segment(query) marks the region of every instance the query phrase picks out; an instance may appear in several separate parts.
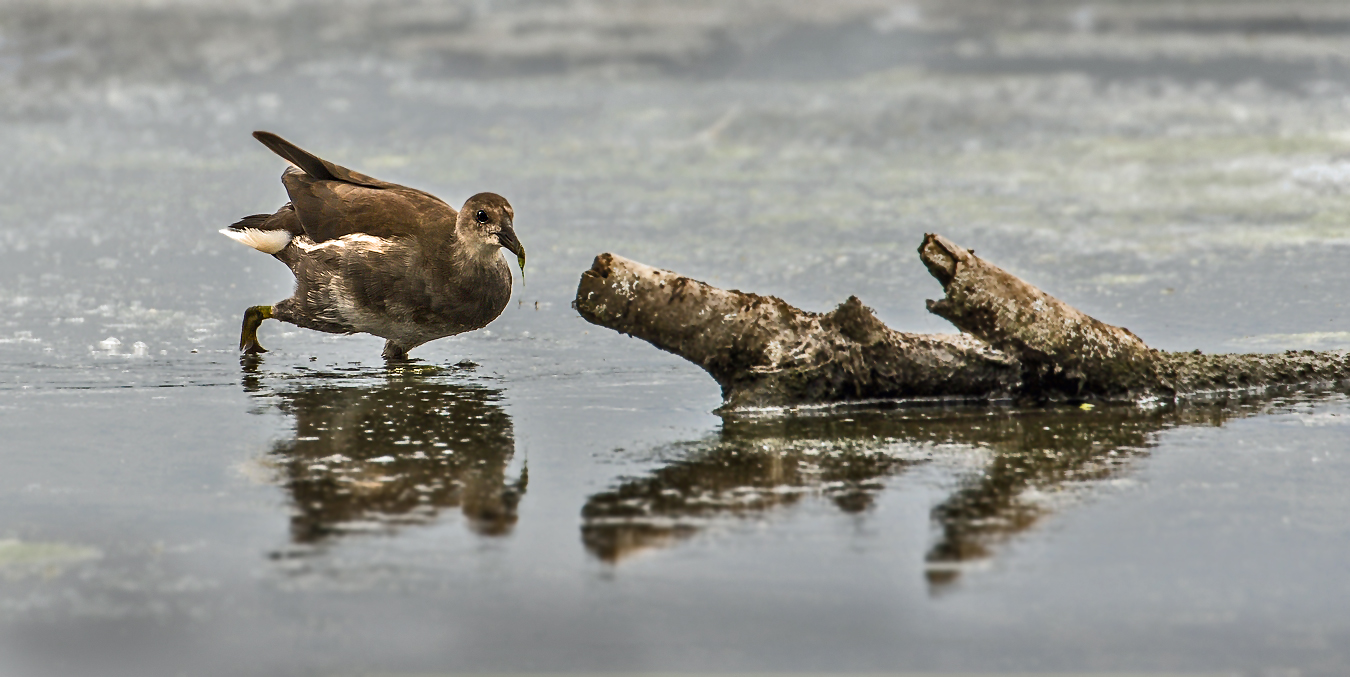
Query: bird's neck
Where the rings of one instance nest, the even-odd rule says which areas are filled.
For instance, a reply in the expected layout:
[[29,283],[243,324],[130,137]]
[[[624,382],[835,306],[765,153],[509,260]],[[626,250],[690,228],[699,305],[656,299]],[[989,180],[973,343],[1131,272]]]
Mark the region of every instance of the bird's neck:
[[449,261],[453,268],[461,270],[484,270],[492,268],[500,264],[500,246],[495,244],[490,245],[473,243],[460,242],[448,243],[450,252]]
[[501,246],[494,244],[489,245],[470,245],[462,247],[460,250],[464,255],[466,259],[476,264],[485,266],[490,265],[495,265],[496,261],[500,259]]
[[501,246],[494,242],[485,242],[481,234],[469,230],[474,227],[458,220],[453,231],[454,235],[451,242],[445,243],[453,250],[455,258],[467,263],[475,263],[479,265],[491,265],[500,255]]

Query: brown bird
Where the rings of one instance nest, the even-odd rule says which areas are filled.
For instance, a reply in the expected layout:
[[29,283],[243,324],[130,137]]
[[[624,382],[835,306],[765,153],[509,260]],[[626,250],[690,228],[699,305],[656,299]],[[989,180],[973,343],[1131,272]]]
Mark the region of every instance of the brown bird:
[[484,192],[470,197],[459,211],[426,192],[372,178],[319,158],[272,133],[258,131],[253,136],[292,165],[281,176],[291,201],[274,213],[249,216],[219,232],[285,262],[296,278],[294,295],[271,306],[252,306],[244,314],[239,350],[249,355],[266,352],[258,342],[257,329],[264,319],[273,318],[318,331],[343,334],[367,333],[387,339],[382,355],[389,360],[405,360],[408,351],[429,341],[484,327],[500,315],[511,297],[512,274],[499,252],[504,248],[514,253],[524,276],[525,250],[513,230],[513,208],[502,196]]

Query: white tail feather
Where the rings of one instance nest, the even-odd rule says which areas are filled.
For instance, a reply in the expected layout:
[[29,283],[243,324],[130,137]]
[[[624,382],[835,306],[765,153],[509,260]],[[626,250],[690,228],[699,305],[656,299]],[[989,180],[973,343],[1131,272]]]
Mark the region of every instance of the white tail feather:
[[263,230],[251,228],[235,229],[223,228],[219,232],[243,244],[268,254],[275,254],[285,248],[293,237],[291,233],[285,230]]

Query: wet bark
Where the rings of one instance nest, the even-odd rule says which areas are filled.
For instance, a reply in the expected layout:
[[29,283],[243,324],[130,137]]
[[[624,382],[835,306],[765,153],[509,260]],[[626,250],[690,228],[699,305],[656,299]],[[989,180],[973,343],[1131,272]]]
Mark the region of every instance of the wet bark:
[[700,365],[721,385],[726,409],[884,400],[927,399],[994,400],[1011,398],[1042,401],[1113,400],[1126,401],[1281,385],[1339,382],[1350,378],[1350,356],[1343,352],[1228,355],[1162,352],[1151,348],[1129,330],[1096,320],[942,237],[929,234],[919,249],[920,259],[942,285],[946,297],[928,304],[930,311],[952,322],[964,333],[957,335],[901,333],[885,326],[854,296],[829,313],[810,313],[776,298],[720,288],[611,254],[601,254],[581,278],[574,306],[587,321],[634,336]]

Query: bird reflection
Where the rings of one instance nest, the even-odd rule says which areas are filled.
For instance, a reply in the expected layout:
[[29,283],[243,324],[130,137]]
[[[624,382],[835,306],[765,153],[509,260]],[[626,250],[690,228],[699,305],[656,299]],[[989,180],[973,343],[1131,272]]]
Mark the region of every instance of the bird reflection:
[[1132,406],[1035,409],[903,409],[769,419],[726,418],[719,436],[679,449],[677,461],[590,498],[583,509],[582,539],[590,553],[612,563],[643,549],[668,546],[698,531],[716,517],[762,513],[796,502],[809,495],[824,495],[846,512],[865,512],[885,478],[927,458],[938,457],[937,445],[957,445],[977,460],[978,470],[967,473],[953,492],[931,511],[938,535],[925,557],[928,580],[936,589],[957,579],[963,563],[991,556],[993,545],[1035,524],[1050,509],[1035,497],[1066,488],[1066,483],[1105,479],[1124,471],[1132,458],[1148,452],[1158,431],[1174,426],[1219,425],[1232,416],[1248,415],[1254,410],[1223,403],[1147,409]]
[[501,393],[494,389],[391,369],[373,385],[347,385],[349,378],[304,378],[298,387],[275,391],[278,408],[295,417],[295,436],[276,443],[269,454],[294,505],[291,521],[292,540],[298,544],[314,543],[336,534],[387,529],[401,525],[430,522],[442,509],[459,507],[473,530],[490,537],[509,533],[516,521],[516,507],[528,481],[525,472],[513,481],[505,476],[515,448],[511,418],[498,403]]

